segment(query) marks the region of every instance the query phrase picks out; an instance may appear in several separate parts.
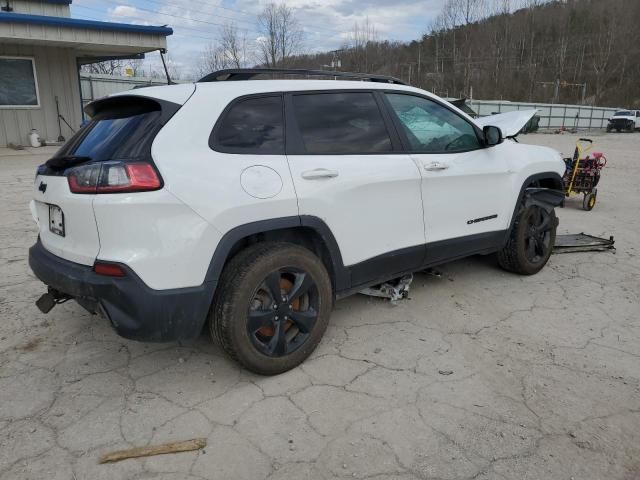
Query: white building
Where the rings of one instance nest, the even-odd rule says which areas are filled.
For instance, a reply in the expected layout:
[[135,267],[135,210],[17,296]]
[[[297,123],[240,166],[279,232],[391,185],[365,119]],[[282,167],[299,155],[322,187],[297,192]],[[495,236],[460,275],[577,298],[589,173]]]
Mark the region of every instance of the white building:
[[[70,5],[73,0],[1,0],[0,23],[0,148],[10,143],[28,145],[28,133],[35,127],[44,141],[55,141],[61,135],[68,139],[79,126],[82,120],[79,72],[80,65],[115,58],[129,58],[156,50],[166,50],[166,37],[174,32],[167,26],[149,26],[74,19],[70,17]],[[59,112],[72,128],[68,126],[61,119],[59,128],[58,107]]]

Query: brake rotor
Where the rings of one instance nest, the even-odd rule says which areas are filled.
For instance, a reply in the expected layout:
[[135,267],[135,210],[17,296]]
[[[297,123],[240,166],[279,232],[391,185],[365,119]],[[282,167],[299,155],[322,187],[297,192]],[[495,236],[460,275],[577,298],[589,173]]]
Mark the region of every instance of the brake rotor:
[[[281,276],[280,281],[280,285],[281,293],[285,295],[290,292],[293,287],[293,283],[288,279]],[[269,338],[274,335],[274,328],[270,326],[263,326],[255,332],[259,334],[263,337]],[[293,312],[299,310],[300,302],[300,298],[295,298],[291,303]],[[293,324],[292,320],[287,320],[284,325],[285,333]]]

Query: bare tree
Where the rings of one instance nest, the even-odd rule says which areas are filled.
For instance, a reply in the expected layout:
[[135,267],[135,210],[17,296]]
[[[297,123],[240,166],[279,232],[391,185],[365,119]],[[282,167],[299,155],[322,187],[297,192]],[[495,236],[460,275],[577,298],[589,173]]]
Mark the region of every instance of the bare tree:
[[201,77],[213,72],[232,67],[227,56],[219,44],[211,43],[206,48],[196,70],[198,76]]
[[246,32],[241,33],[235,23],[227,23],[221,28],[218,40],[209,44],[206,48],[196,70],[197,75],[203,76],[214,71],[230,68],[240,68],[246,65],[247,61],[247,43]]
[[355,70],[365,72],[369,70],[369,59],[371,47],[377,42],[378,38],[377,32],[375,27],[370,21],[368,15],[362,23],[356,21],[350,36],[349,42],[346,47],[350,55],[352,64],[355,65]]
[[258,16],[258,28],[262,35],[259,42],[259,61],[265,65],[271,67],[286,65],[289,59],[299,51],[301,47],[303,36],[303,32],[296,18],[293,10],[284,3],[279,4],[269,3]]
[[[640,52],[629,39],[634,37],[640,15],[640,0],[619,0],[607,2],[592,0],[446,0],[441,14],[420,39],[412,42],[394,42],[379,38],[372,24],[366,21],[358,23],[340,53],[341,68],[406,77],[409,68],[417,67],[418,76],[412,75],[411,82],[444,95],[469,95],[472,86],[475,98],[500,98],[535,102],[548,101],[557,94],[566,103],[586,102],[598,105],[640,107]],[[282,65],[282,51],[279,46],[277,5],[273,4],[262,17],[264,28],[260,63],[267,65]],[[313,68],[330,63],[335,58],[333,52],[317,52],[304,55],[298,53],[287,58],[286,65],[301,68]],[[224,62],[230,61],[219,55],[218,60]]]
[[247,41],[246,32],[240,33],[236,24],[234,23],[226,23],[222,28],[219,45],[222,52],[227,61],[227,67],[241,68],[246,63],[247,49]]
[[605,19],[600,26],[598,30],[592,37],[592,46],[593,56],[592,63],[595,76],[595,90],[596,101],[600,100],[602,96],[607,82],[616,72],[618,65],[612,65],[615,37],[615,25]]
[[87,64],[82,67],[82,71],[89,73],[112,75],[120,75],[124,66],[123,60],[116,59],[102,62]]

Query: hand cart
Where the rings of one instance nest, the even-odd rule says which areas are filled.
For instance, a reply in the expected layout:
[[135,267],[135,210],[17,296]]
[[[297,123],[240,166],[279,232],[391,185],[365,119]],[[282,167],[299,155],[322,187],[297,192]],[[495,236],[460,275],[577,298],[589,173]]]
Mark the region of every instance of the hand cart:
[[576,143],[576,147],[572,158],[565,158],[564,160],[566,167],[563,179],[565,191],[565,196],[568,197],[573,194],[583,194],[583,209],[588,211],[592,210],[596,203],[597,195],[597,188],[600,178],[601,170],[605,167],[607,160],[603,153],[599,152],[588,153],[593,149],[593,141],[586,138],[579,138]]

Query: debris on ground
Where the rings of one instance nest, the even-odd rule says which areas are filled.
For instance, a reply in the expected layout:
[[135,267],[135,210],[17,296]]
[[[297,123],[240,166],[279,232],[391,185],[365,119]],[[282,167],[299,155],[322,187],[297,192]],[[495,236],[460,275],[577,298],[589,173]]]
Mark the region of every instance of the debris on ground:
[[440,370],[437,372],[441,375],[446,375],[444,376],[452,375],[454,372],[451,370]]
[[556,235],[553,253],[589,252],[590,251],[605,251],[612,250],[615,254],[614,239],[613,235],[607,239],[589,235],[584,233],[580,233],[578,234]]
[[202,438],[184,441],[174,442],[154,446],[138,447],[125,450],[117,451],[103,455],[99,461],[100,464],[116,462],[127,459],[151,456],[172,453],[184,452],[202,449],[207,445],[207,439]]
[[402,277],[378,285],[363,289],[359,293],[366,295],[375,297],[386,298],[390,300],[393,304],[398,300],[403,299],[408,297],[410,285],[413,280],[413,274],[409,274]]
[[428,268],[426,269],[421,271],[421,273],[439,278],[441,278],[443,274],[442,273],[442,272],[436,269],[432,268]]

